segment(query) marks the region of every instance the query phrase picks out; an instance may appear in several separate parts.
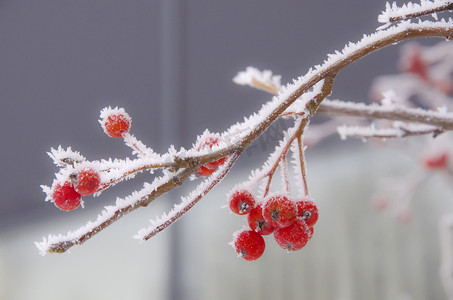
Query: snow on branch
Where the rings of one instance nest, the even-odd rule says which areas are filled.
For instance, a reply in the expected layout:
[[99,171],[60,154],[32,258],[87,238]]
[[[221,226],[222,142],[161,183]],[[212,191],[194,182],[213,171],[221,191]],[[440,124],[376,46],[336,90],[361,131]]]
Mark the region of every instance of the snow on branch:
[[385,23],[396,22],[415,18],[427,15],[433,15],[434,20],[437,20],[437,13],[449,10],[453,10],[453,2],[450,0],[435,0],[433,1],[421,0],[420,4],[416,4],[411,2],[404,4],[399,8],[394,1],[391,5],[388,1],[386,4],[386,10],[381,13],[378,17],[378,21],[381,23]]
[[273,75],[271,70],[267,70],[261,71],[253,67],[248,66],[246,70],[238,73],[233,79],[236,84],[243,85],[248,85],[255,88],[264,90],[274,94],[276,94],[281,87],[281,82],[280,84],[281,76],[279,75]]
[[408,122],[421,123],[438,127],[444,130],[453,130],[453,113],[448,112],[444,109],[440,109],[437,111],[428,110],[420,108],[409,108],[405,106],[396,104],[388,105],[370,104],[347,102],[336,100],[325,100],[319,109],[319,112],[331,115],[338,116],[359,117],[369,119],[398,120]]
[[370,124],[372,125],[364,127],[356,126],[346,126],[346,125],[338,127],[338,132],[342,140],[353,137],[365,139],[374,138],[388,139],[389,138],[402,138],[410,136],[433,134],[434,137],[444,132],[441,128],[426,125],[416,124],[408,124],[401,122],[393,122],[393,126],[388,128],[376,128],[375,124]]

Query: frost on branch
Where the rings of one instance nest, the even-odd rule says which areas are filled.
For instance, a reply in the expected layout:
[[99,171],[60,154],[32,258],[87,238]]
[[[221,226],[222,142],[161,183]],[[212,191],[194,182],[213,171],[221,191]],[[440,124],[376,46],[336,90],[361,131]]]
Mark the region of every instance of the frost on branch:
[[65,150],[60,145],[57,149],[51,148],[50,152],[48,152],[49,157],[53,160],[54,164],[60,167],[62,167],[66,165],[73,165],[74,163],[78,163],[82,162],[86,160],[79,152],[73,151],[70,146]]
[[378,21],[381,23],[395,22],[410,19],[412,18],[431,14],[434,20],[438,21],[437,12],[448,10],[453,10],[453,2],[450,0],[436,0],[432,1],[426,0],[421,0],[419,4],[409,2],[406,4],[404,4],[400,7],[397,6],[396,1],[391,4],[388,1],[386,4],[386,10],[381,13],[378,17]]
[[276,93],[281,87],[281,82],[280,84],[281,76],[279,75],[273,75],[271,71],[267,70],[261,71],[253,67],[247,67],[245,71],[239,72],[232,80],[237,84],[242,85],[246,85],[273,93]]
[[[311,118],[316,113],[335,115],[346,115],[364,119],[380,119],[383,124],[393,121],[403,122],[408,129],[416,124],[449,130],[453,129],[453,123],[449,114],[405,107],[399,108],[407,103],[383,103],[379,105],[359,105],[336,101],[323,101],[331,93],[336,74],[353,62],[383,47],[416,37],[453,37],[453,24],[451,20],[439,19],[434,21],[424,21],[416,22],[404,20],[365,36],[356,43],[349,43],[341,50],[329,55],[323,63],[312,68],[304,75],[282,87],[280,83],[280,77],[269,71],[260,71],[250,67],[233,79],[236,83],[253,87],[274,94],[271,100],[267,102],[255,113],[221,133],[212,133],[207,130],[199,137],[191,149],[178,149],[171,146],[166,153],[158,154],[130,133],[132,120],[123,108],[110,108],[102,109],[100,123],[107,135],[124,141],[125,145],[132,149],[133,158],[88,160],[79,154],[70,150],[51,150],[51,157],[60,169],[56,174],[52,187],[42,186],[47,200],[62,208],[73,208],[77,203],[58,204],[57,199],[67,200],[79,200],[91,193],[95,196],[124,180],[131,179],[139,172],[150,172],[152,177],[151,183],[145,183],[141,190],[133,192],[125,198],[118,198],[114,205],[107,205],[96,219],[76,230],[63,235],[50,235],[36,244],[42,254],[50,252],[64,252],[74,245],[83,243],[125,215],[138,208],[147,206],[158,197],[181,185],[189,179],[203,180],[195,189],[168,213],[152,222],[150,226],[140,230],[136,237],[145,240],[174,223],[212,189],[229,171],[239,156],[279,118],[286,118],[295,122],[284,132],[283,137],[262,167],[252,172],[248,181],[239,184],[234,188],[247,190],[236,195],[240,197],[251,194],[256,201],[252,202],[245,198],[235,199],[233,203],[245,203],[254,208],[237,210],[246,212],[251,236],[264,235],[273,233],[278,244],[287,251],[299,250],[311,239],[318,216],[317,206],[310,196],[307,179],[304,141],[316,141],[332,132],[337,123],[333,121],[323,125],[311,126],[312,132],[318,132],[315,139],[306,131]],[[291,169],[299,179],[297,195],[293,195],[294,191],[290,184]],[[271,182],[279,176],[282,184],[281,190],[273,190]],[[236,243],[235,249],[241,257],[245,258],[248,250]],[[411,5],[409,10],[416,11],[416,7]],[[66,199],[60,195],[71,195]]]

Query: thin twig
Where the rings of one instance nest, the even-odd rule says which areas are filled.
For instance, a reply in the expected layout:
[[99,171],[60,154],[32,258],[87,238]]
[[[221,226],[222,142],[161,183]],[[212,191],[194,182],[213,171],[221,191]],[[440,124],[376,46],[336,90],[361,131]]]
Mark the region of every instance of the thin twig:
[[174,223],[194,206],[203,197],[223,179],[233,166],[239,157],[241,153],[238,151],[234,153],[224,165],[220,167],[219,173],[214,174],[215,178],[206,180],[210,180],[210,183],[202,190],[190,200],[186,200],[187,203],[182,204],[182,208],[177,210],[175,214],[170,218],[164,222],[163,221],[160,225],[151,227],[150,229],[146,228],[136,236],[143,240],[147,240],[168,227]]

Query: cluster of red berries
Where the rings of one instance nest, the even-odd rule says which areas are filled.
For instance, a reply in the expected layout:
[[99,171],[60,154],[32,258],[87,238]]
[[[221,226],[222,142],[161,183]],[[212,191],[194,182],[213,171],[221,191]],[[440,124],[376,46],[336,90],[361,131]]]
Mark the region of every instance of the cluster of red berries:
[[233,246],[241,258],[251,261],[257,259],[264,253],[265,247],[264,235],[274,234],[274,239],[280,247],[288,251],[294,251],[302,249],[312,237],[313,233],[313,227],[318,219],[318,209],[316,204],[310,199],[305,199],[296,201],[283,194],[277,194],[269,196],[262,201],[256,201],[252,193],[245,189],[238,189],[230,194],[228,198],[228,203],[232,212],[241,215],[247,215],[248,224],[250,228],[241,230],[234,234]]
[[[197,169],[197,173],[202,176],[209,176],[220,166],[224,164],[227,158],[223,157],[218,160],[204,164],[204,165]],[[203,139],[199,142],[197,146],[197,150],[208,149],[212,149],[212,147],[217,146],[219,145],[220,141],[221,141],[219,137],[215,135],[211,135]]]
[[74,173],[69,176],[69,179],[63,182],[55,182],[52,188],[52,198],[54,203],[59,209],[67,211],[73,210],[80,206],[82,200],[82,196],[91,195],[98,191],[101,183],[99,172],[91,167],[81,167]]
[[[86,164],[83,164],[73,170],[66,180],[55,181],[51,189],[51,197],[53,202],[59,209],[67,211],[73,210],[79,207],[82,202],[82,196],[91,195],[99,191],[101,184],[101,177],[99,171],[95,168]],[[113,109],[109,108],[101,111],[101,118],[100,122],[106,134],[113,138],[123,137],[124,134],[129,132],[131,125],[131,119],[127,113],[121,108],[117,108]]]

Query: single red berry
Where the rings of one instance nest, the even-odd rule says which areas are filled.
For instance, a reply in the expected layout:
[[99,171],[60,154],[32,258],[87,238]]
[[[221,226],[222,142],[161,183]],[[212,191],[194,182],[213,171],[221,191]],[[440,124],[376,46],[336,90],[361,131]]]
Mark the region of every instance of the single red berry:
[[211,175],[216,169],[210,169],[204,166],[201,166],[201,167],[197,169],[197,173],[202,176],[205,176],[206,177]]
[[75,209],[80,205],[81,201],[81,195],[77,192],[69,181],[66,181],[62,184],[57,182],[53,189],[52,197],[54,203],[58,208],[62,210],[69,211]]
[[274,233],[274,237],[278,245],[282,248],[288,251],[295,251],[299,250],[304,247],[311,238],[313,234],[313,228],[308,226],[302,219],[297,219],[294,223],[287,227],[283,228],[278,228]]
[[76,179],[74,185],[75,190],[82,195],[90,195],[98,191],[100,184],[100,177],[99,173],[95,170],[89,167],[85,167],[80,170],[76,176]]
[[239,255],[241,257],[246,260],[251,261],[258,259],[264,253],[265,247],[265,242],[262,236],[256,232],[251,230],[243,230],[236,234],[235,235],[233,243],[234,248]]
[[311,227],[315,225],[318,219],[318,208],[315,202],[314,202],[310,200],[307,199],[296,202],[297,208],[297,215],[303,219],[309,227]]
[[[215,161],[207,163],[198,169],[197,170],[198,174],[202,176],[209,176],[220,166],[224,164],[227,158],[226,156]],[[207,148],[211,149],[213,146],[217,146],[218,145],[220,141],[219,137],[215,136],[211,136],[200,142],[197,148],[199,150]]]
[[286,227],[290,225],[296,220],[297,214],[297,206],[293,201],[282,195],[276,195],[267,199],[263,207],[263,217],[270,225],[274,227],[281,228]]
[[209,169],[213,169],[215,170],[220,166],[224,164],[227,158],[228,157],[224,157],[212,162],[210,162],[204,165],[205,167]]
[[233,192],[229,197],[228,201],[231,211],[235,213],[240,215],[244,215],[250,212],[250,211],[255,205],[255,201],[254,197],[251,192],[250,192],[246,190],[240,190]]
[[433,155],[424,157],[423,160],[425,166],[429,169],[440,169],[448,167],[449,162],[449,158],[448,153],[443,152],[437,155]]
[[101,122],[103,126],[105,133],[109,136],[113,138],[119,138],[121,137],[130,130],[131,120],[128,114],[124,112],[120,111],[118,112],[112,113],[106,116]]
[[274,230],[275,228],[268,223],[268,222],[264,220],[264,218],[262,214],[262,205],[260,204],[251,209],[247,217],[248,221],[248,223],[251,229],[262,235],[267,235],[271,234]]

